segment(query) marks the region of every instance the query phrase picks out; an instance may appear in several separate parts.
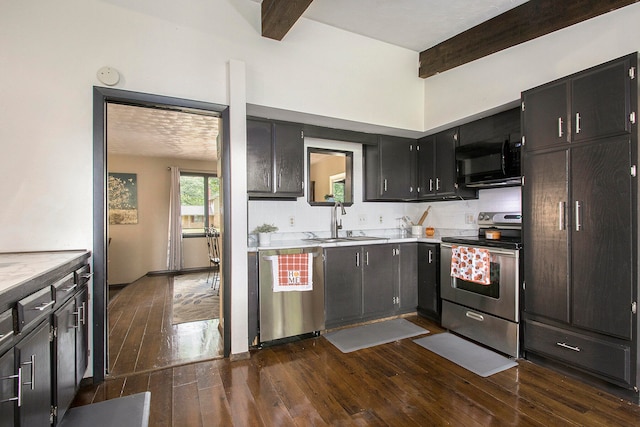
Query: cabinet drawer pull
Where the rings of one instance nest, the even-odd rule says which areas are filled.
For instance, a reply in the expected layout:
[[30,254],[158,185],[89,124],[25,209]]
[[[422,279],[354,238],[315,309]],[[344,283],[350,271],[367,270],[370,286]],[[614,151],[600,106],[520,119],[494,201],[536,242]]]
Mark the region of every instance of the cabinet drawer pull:
[[432,254],[433,256],[433,251],[430,249],[429,248],[428,255],[428,262],[430,265],[433,261]]
[[578,347],[571,346],[565,343],[561,342],[557,342],[556,344],[561,347],[564,348],[574,351],[579,352],[582,350]]
[[429,181],[429,191],[432,192],[433,190],[433,179],[430,178]]
[[360,265],[360,252],[356,252],[356,266],[359,267]]
[[61,290],[66,293],[71,291],[75,289],[77,286],[78,285],[74,283],[74,284],[63,289]]
[[440,190],[440,179],[438,178],[436,178],[436,191]]
[[581,206],[581,202],[576,200],[575,203],[575,231],[580,231],[582,227],[581,220],[581,210],[580,212]]
[[42,311],[43,311],[47,308],[55,303],[53,300],[49,302],[44,302],[42,303],[38,306],[33,308],[33,310]]
[[484,321],[484,317],[482,315],[469,311],[466,312],[466,317],[479,321]]
[[0,334],[0,343],[8,339],[14,335],[13,332],[11,332],[4,334]]
[[388,189],[387,183],[387,179],[384,179],[383,182],[383,192],[387,192],[387,187]]
[[81,276],[84,279],[90,279],[93,275],[93,273],[86,273]]
[[576,114],[576,134],[579,134],[581,130],[580,123],[580,118],[581,120],[580,114],[578,111]]
[[0,380],[17,379],[18,385],[17,396],[12,398],[8,398],[0,401],[0,403],[10,402],[17,401],[17,406],[21,408],[22,400],[22,368],[20,367],[17,375],[12,375],[4,377],[0,377]]

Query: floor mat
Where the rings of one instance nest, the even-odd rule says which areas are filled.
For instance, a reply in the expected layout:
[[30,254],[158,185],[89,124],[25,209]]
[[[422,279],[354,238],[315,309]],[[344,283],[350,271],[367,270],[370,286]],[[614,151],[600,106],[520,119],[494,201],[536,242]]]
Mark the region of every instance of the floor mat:
[[387,343],[423,334],[429,333],[429,331],[414,324],[404,319],[395,319],[339,330],[325,334],[324,337],[328,340],[342,352],[347,353],[365,348]]
[[87,405],[75,407],[68,410],[61,422],[59,427],[77,427],[81,426],[104,427],[147,427],[150,413],[150,402],[151,394],[149,391]]
[[482,377],[487,377],[501,371],[517,366],[516,362],[501,355],[450,333],[442,333],[414,340],[414,342],[427,349],[445,358]]
[[214,290],[211,285],[211,277],[207,280],[207,272],[203,273],[195,273],[182,275],[174,277],[173,292],[173,311],[172,324],[184,323],[219,318],[219,310],[220,299],[217,290]]

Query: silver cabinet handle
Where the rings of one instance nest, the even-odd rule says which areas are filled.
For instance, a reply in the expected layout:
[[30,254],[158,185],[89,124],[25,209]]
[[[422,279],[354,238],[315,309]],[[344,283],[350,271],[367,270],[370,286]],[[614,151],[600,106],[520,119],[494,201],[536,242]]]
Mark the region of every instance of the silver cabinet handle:
[[0,403],[10,402],[13,401],[17,401],[17,406],[21,408],[22,400],[22,368],[19,366],[17,375],[13,375],[2,377],[0,377],[0,381],[4,380],[17,379],[18,385],[17,395],[16,397],[0,400]]
[[440,190],[440,179],[438,178],[436,178],[436,191]]
[[35,385],[35,379],[36,359],[36,355],[32,354],[30,358],[30,361],[26,362],[22,362],[21,365],[25,366],[26,365],[31,365],[31,381],[27,382],[24,382],[23,385],[30,385],[30,389],[34,391]]
[[280,188],[281,186],[282,178],[281,180],[282,176],[282,172],[279,172],[278,174],[277,183],[277,187]]
[[367,250],[365,253],[365,265],[369,266],[369,253]]
[[563,135],[562,125],[563,125],[562,117],[559,117],[558,120],[558,137],[560,137],[560,139]]
[[561,201],[558,208],[559,210],[559,230],[561,231],[565,230],[565,202]]
[[78,285],[74,283],[74,284],[63,289],[61,290],[66,293],[71,291],[75,289],[77,286]]
[[433,260],[432,256],[433,254],[432,250],[430,248],[428,251],[428,263],[431,264]]
[[580,114],[578,111],[576,114],[576,134],[580,133],[581,129],[580,124],[580,118],[581,120]]
[[[15,334],[12,332],[11,332],[4,334],[0,334],[0,343],[1,343],[6,340],[13,336]],[[2,379],[1,377],[0,379]]]
[[469,311],[466,312],[466,317],[479,321],[484,321],[484,317],[481,315],[480,314]]
[[81,277],[85,279],[90,279],[93,275],[93,273],[86,273],[81,276]]
[[432,192],[433,190],[433,180],[431,177],[429,180],[429,191]]
[[33,310],[42,311],[43,311],[47,308],[55,303],[55,301],[53,300],[49,302],[44,302],[42,303],[38,306],[33,308]]
[[360,267],[360,252],[356,252],[356,266]]
[[574,351],[579,352],[582,350],[578,347],[574,347],[562,342],[558,342],[555,344],[561,347]]
[[575,203],[575,231],[580,231],[582,227],[581,220],[581,210],[580,212],[581,206],[581,202],[576,200]]
[[383,191],[386,192],[387,190],[387,179],[384,179],[383,182]]
[[87,314],[86,306],[86,302],[83,302],[81,308],[82,306],[82,315],[81,319],[83,327],[85,324],[86,326],[87,321],[87,317],[86,312]]

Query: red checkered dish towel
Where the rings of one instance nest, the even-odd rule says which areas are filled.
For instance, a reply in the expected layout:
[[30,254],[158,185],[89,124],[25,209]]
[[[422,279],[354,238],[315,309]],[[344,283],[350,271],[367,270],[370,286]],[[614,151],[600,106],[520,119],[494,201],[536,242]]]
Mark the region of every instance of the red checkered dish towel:
[[313,254],[307,253],[301,254],[286,254],[277,256],[272,258],[273,284],[273,292],[300,291],[309,291],[313,290],[312,275],[313,277]]

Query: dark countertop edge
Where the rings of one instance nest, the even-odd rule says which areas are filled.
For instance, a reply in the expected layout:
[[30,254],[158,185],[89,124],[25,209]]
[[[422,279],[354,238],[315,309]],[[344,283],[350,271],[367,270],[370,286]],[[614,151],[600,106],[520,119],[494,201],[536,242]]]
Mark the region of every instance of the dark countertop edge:
[[59,264],[52,268],[36,276],[26,280],[0,293],[0,313],[13,308],[16,302],[23,298],[48,286],[86,263],[86,260],[90,258],[92,252],[82,249],[80,250],[39,251],[23,252],[2,252],[0,255],[14,255],[44,253],[69,253],[78,252],[77,256]]

